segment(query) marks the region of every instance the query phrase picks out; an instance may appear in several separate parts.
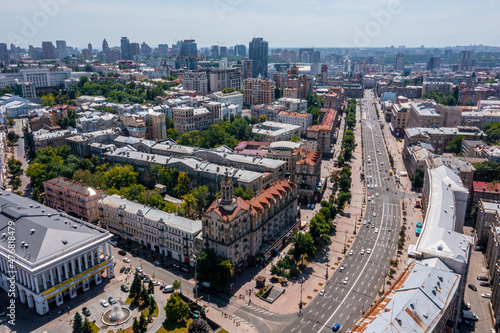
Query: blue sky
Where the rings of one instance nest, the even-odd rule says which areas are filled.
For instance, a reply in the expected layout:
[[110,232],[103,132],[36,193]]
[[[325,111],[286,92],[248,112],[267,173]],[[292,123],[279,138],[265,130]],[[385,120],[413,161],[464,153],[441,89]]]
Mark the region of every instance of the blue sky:
[[499,46],[500,37],[500,25],[497,17],[500,12],[500,0],[431,0],[266,0],[150,0],[146,1],[116,0],[99,1],[95,0],[20,0],[16,1],[3,1],[0,25],[0,42],[15,43],[25,47],[29,44],[40,46],[42,41],[64,39],[70,46],[83,47],[90,41],[96,49],[101,47],[102,40],[106,38],[110,46],[117,46],[121,36],[128,36],[131,41],[153,45],[164,43],[172,44],[181,39],[194,38],[200,47],[219,43],[223,45],[247,44],[255,36],[264,37],[271,47],[335,47],[344,46],[371,47],[395,45],[440,47],[445,46],[479,44]]

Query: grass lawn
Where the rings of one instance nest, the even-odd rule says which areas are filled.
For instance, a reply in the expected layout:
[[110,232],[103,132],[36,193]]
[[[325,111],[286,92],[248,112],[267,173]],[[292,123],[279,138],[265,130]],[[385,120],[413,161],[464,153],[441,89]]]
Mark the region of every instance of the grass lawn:
[[192,321],[190,318],[187,322],[180,323],[174,324],[167,322],[163,323],[165,324],[155,333],[165,333],[169,332],[176,333],[186,333],[188,332],[188,328]]
[[92,331],[93,333],[97,333],[100,329],[95,323],[92,323]]
[[[117,333],[133,333],[133,331],[132,327],[129,327],[129,328],[122,330],[118,330]],[[106,333],[113,333],[115,332],[114,330],[110,330]]]
[[125,302],[125,304],[131,304],[133,300],[132,298],[128,297],[127,298]]
[[219,333],[229,333],[229,332],[223,329],[222,329],[217,332]]
[[[155,308],[155,310],[152,315],[152,317],[157,317],[159,312],[158,304]],[[149,307],[142,312],[147,319],[149,312]]]

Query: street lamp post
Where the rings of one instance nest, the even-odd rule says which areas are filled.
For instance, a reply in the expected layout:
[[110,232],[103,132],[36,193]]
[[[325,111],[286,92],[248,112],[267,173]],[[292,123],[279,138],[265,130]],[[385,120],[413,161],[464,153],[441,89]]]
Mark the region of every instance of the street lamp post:
[[195,262],[195,299],[199,299],[198,298],[197,294],[198,296],[197,290],[198,292],[197,275],[197,257],[193,254],[192,258]]
[[345,231],[344,246],[344,253],[345,255],[347,250],[346,246],[347,234],[347,230]]
[[299,311],[299,317],[302,316],[302,311],[301,313],[302,307],[302,303],[303,305],[302,298],[302,290],[303,286],[303,282],[302,278],[299,282],[301,286],[300,294]]

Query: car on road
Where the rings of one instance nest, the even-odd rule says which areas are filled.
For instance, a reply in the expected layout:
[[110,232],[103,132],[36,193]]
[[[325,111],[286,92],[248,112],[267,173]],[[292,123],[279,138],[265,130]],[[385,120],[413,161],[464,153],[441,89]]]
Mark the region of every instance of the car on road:
[[487,293],[483,293],[482,295],[481,293],[481,297],[489,299],[491,299],[491,294]]
[[482,282],[481,281],[480,286],[487,287],[491,287],[491,284],[488,282]]
[[160,286],[160,282],[154,280],[153,283],[154,286]]
[[325,289],[321,289],[319,293],[320,296],[323,296],[325,293]]
[[119,250],[118,253],[119,254],[123,256],[126,255],[126,251],[122,250]]
[[113,305],[117,303],[115,299],[114,298],[110,296],[108,299],[109,304]]
[[349,253],[350,256],[354,255],[353,254],[353,250],[350,250]]
[[471,304],[469,303],[465,303],[464,306],[466,310],[470,310],[471,308]]
[[386,190],[389,191],[389,187],[386,187]]
[[373,216],[374,217],[376,217],[376,213],[374,211]]
[[363,222],[363,225],[367,225],[367,221],[365,219]]
[[165,285],[161,285],[159,289],[162,290],[167,286]]
[[147,276],[145,276],[143,280],[144,283],[148,283],[152,280]]
[[484,247],[482,246],[475,246],[474,249],[476,251],[483,251],[484,249]]
[[105,306],[105,308],[109,306],[109,303],[105,300],[104,299],[100,301],[100,303],[104,308]]
[[349,278],[347,277],[343,280],[343,284],[347,284],[349,280]]
[[485,276],[477,276],[477,280],[482,281],[488,281],[488,278]]
[[123,292],[127,292],[129,291],[129,287],[127,285],[123,284],[122,283],[121,287],[120,287]]
[[376,197],[379,197],[379,193],[376,193]]
[[120,269],[120,273],[123,273],[125,271],[125,267],[121,267]]
[[332,327],[332,331],[335,332],[336,332],[340,329],[340,325],[337,323],[335,323]]
[[90,310],[86,307],[85,306],[82,310],[82,313],[85,314],[83,315],[87,317],[91,315],[91,314]]
[[371,208],[371,211],[374,211],[375,207],[373,205]]
[[340,272],[343,272],[345,270],[346,266],[346,264],[342,264],[339,269]]
[[363,248],[360,253],[362,255],[364,255],[365,251]]
[[128,263],[130,263],[130,259],[126,257],[124,259],[123,257],[123,262]]
[[124,273],[127,274],[130,272],[130,268],[128,267],[126,268]]
[[375,224],[372,224],[371,227],[374,228],[375,228]]
[[136,272],[141,273],[142,273],[142,268],[138,267],[136,267]]
[[477,291],[477,288],[472,284],[468,284],[468,286],[471,290],[476,291]]
[[367,254],[370,254],[371,253],[371,249],[369,247],[366,251]]

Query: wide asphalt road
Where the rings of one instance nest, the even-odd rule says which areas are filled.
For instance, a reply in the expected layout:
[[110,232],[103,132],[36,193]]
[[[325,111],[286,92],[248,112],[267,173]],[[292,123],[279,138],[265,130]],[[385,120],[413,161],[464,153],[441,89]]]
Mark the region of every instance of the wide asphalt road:
[[[371,90],[367,90],[364,97],[361,101],[362,115],[363,145],[365,176],[367,189],[366,208],[363,218],[363,223],[354,242],[342,263],[345,267],[344,271],[336,270],[326,286],[324,296],[318,296],[303,311],[303,315],[296,318],[285,331],[294,333],[325,332],[331,331],[335,323],[340,323],[340,332],[348,332],[360,318],[364,312],[369,309],[382,286],[389,268],[389,263],[396,255],[396,249],[401,222],[401,214],[399,201],[403,198],[398,190],[397,192],[393,177],[389,175],[390,164],[383,139],[382,133],[373,102],[375,97]],[[356,178],[352,181],[361,181]]]

